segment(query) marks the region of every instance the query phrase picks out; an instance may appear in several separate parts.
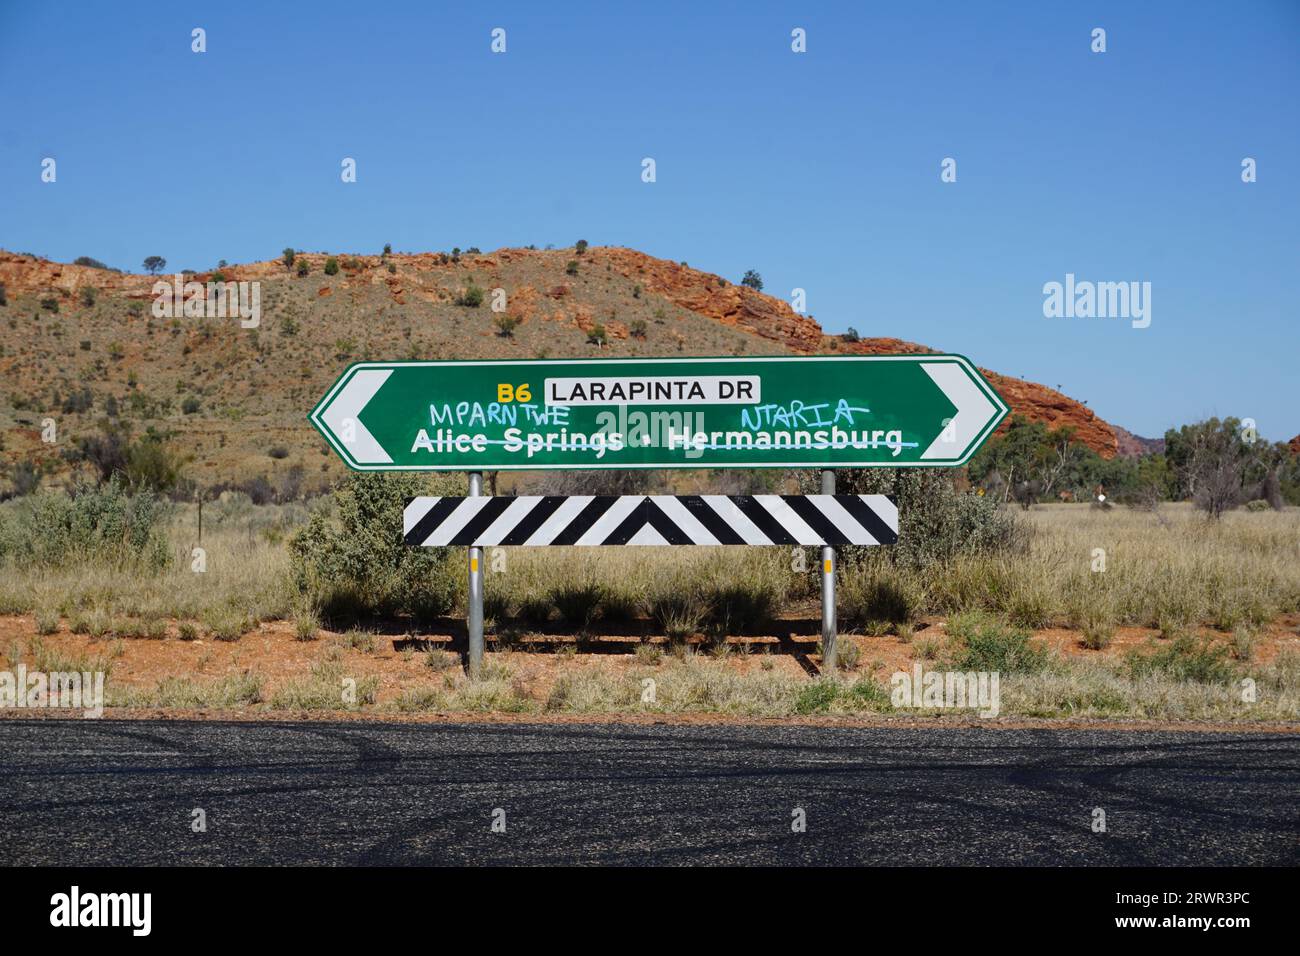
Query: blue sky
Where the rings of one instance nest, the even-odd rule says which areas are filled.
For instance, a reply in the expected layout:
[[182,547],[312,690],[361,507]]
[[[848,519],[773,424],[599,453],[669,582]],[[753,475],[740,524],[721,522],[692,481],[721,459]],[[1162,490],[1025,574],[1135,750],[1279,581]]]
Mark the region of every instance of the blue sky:
[[[572,243],[623,244],[737,279],[753,267],[776,296],[804,287],[810,312],[829,330],[898,337],[965,354],[986,367],[1060,387],[1111,421],[1148,436],[1209,415],[1253,416],[1266,438],[1300,434],[1297,262],[1300,244],[1300,2],[776,4],[511,4],[1,3],[0,13],[0,247],[67,261],[84,254],[133,271],[155,252],[180,269],[274,257],[284,246],[345,252]],[[1136,330],[1125,320],[1043,318],[1043,285],[1069,274],[1096,281],[1151,281],[1152,325]],[[341,158],[357,159],[358,183],[340,182]],[[39,181],[44,156],[58,160],[58,183]],[[790,52],[792,28],[806,28],[808,53]],[[206,28],[208,52],[191,53],[190,30]],[[492,28],[507,30],[507,53],[490,53]],[[1258,182],[1241,183],[1242,158],[1258,161]],[[1107,53],[1090,52],[1092,28],[1107,30]],[[944,157],[957,159],[957,183],[939,181]],[[641,182],[641,158],[656,159],[657,183]]]

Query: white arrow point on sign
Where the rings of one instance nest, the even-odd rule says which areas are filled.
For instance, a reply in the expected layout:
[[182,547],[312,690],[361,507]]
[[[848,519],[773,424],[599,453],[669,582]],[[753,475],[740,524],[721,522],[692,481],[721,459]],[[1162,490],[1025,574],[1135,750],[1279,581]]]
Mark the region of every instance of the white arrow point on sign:
[[361,422],[359,418],[360,413],[392,374],[393,369],[364,369],[357,372],[338,393],[322,413],[321,418],[329,430],[358,464],[392,464],[392,459]]
[[958,410],[941,434],[932,442],[921,456],[922,460],[940,459],[949,460],[960,458],[973,443],[997,412],[997,408],[964,369],[955,362],[923,363],[922,368]]

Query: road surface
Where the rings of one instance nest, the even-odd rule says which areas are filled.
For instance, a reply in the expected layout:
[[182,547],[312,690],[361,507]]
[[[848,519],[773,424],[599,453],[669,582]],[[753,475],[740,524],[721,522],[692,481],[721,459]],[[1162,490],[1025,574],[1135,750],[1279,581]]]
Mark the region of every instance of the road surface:
[[9,864],[232,864],[709,864],[1294,865],[1300,862],[1300,736],[1279,734],[744,726],[194,722],[0,720],[0,820]]

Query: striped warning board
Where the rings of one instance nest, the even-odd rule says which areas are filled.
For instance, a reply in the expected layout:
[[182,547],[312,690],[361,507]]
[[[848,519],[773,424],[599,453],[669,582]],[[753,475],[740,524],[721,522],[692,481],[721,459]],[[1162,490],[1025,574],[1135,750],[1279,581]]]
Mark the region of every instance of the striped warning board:
[[892,499],[884,495],[683,495],[675,496],[598,496],[416,497],[405,506],[403,532],[407,545],[426,546],[794,545],[825,546],[893,544],[898,538],[898,511]]

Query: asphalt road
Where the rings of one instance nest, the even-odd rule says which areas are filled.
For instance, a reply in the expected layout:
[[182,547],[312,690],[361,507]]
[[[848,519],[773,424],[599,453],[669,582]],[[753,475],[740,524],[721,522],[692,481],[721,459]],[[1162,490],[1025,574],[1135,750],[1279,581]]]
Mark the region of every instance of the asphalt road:
[[[1300,860],[1300,737],[1263,734],[951,729],[854,729],[762,726],[497,725],[2,720],[0,726],[0,824],[8,864],[772,864],[1295,865]],[[206,812],[206,833],[191,828],[196,807]],[[1093,832],[1094,808],[1105,811],[1106,832]],[[496,809],[504,811],[505,833],[491,829]],[[807,830],[793,832],[797,809],[803,810]]]

